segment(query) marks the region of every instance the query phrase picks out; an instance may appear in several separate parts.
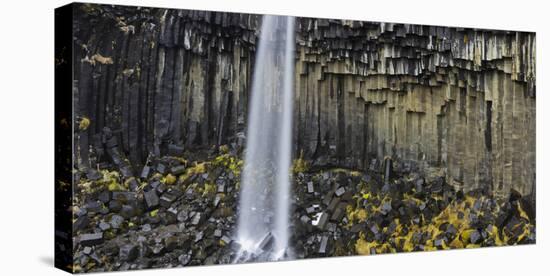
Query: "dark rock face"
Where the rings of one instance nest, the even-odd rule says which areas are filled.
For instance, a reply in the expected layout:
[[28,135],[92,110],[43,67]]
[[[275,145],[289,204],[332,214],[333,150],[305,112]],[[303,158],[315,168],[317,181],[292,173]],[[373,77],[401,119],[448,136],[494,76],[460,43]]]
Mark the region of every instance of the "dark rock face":
[[[459,190],[489,189],[495,195],[505,199],[513,188],[522,195],[534,194],[535,177],[535,34],[531,33],[326,19],[296,18],[296,44],[294,148],[318,164],[367,169],[372,158],[380,160],[387,156],[411,162],[409,166],[446,168],[446,181]],[[75,101],[77,117],[89,118],[90,126],[79,137],[81,166],[87,167],[95,162],[108,160],[124,166],[124,152],[132,165],[145,163],[150,154],[180,153],[187,147],[209,146],[214,144],[241,143],[247,119],[247,107],[256,43],[261,17],[256,15],[166,9],[79,5],[75,14],[75,74],[76,78]],[[139,174],[145,179],[151,169],[146,166]],[[182,168],[172,168],[177,176]]]

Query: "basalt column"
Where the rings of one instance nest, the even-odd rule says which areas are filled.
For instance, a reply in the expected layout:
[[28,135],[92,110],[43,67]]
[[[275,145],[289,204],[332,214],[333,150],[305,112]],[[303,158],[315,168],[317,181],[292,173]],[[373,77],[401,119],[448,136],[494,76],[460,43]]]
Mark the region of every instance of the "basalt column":
[[[535,179],[535,37],[534,33],[336,20],[296,18],[296,26],[293,142],[294,156],[303,156],[317,166],[341,166],[368,170],[373,160],[393,156],[397,164],[408,163],[425,171],[440,169],[452,185],[462,190],[484,189],[499,197],[507,197],[512,189],[523,195],[533,194]],[[83,5],[75,15],[74,65],[76,78],[74,84],[76,119],[89,119],[89,127],[77,130],[78,163],[80,167],[95,166],[97,162],[117,162],[137,173],[150,154],[164,155],[222,144],[241,143],[247,124],[249,97],[260,18],[256,15],[130,7],[114,10],[111,6]]]

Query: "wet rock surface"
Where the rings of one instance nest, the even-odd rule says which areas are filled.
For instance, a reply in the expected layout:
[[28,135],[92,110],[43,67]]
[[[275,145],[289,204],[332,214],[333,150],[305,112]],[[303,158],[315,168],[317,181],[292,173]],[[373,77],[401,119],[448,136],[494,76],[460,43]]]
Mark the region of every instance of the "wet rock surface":
[[[302,258],[435,250],[535,243],[535,218],[528,200],[517,194],[505,200],[495,199],[479,191],[464,194],[447,185],[442,171],[429,175],[415,170],[399,171],[399,162],[394,162],[392,175],[385,174],[382,161],[373,163],[382,164],[380,168],[373,166],[374,170],[358,171],[342,168],[314,167],[306,160],[296,159],[293,166],[293,191],[291,253],[292,258]],[[74,257],[76,271],[106,271],[232,263],[241,246],[234,240],[238,207],[238,192],[242,163],[239,149],[224,146],[219,149],[196,153],[187,152],[178,157],[151,158],[152,170],[147,178],[125,177],[111,165],[97,170],[99,177],[86,178],[87,172],[76,172],[81,180],[76,187],[75,218],[75,230],[78,235]],[[260,244],[267,251],[273,242],[273,237],[269,232]],[[174,180],[171,168],[182,166]],[[138,186],[134,189],[126,185],[135,178]],[[263,261],[261,254],[254,261]]]

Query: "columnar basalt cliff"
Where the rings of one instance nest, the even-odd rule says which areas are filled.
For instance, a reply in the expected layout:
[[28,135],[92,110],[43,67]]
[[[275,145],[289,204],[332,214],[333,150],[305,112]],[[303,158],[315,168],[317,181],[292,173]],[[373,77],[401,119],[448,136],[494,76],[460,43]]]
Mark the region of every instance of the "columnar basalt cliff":
[[[372,160],[391,156],[403,166],[415,166],[427,171],[438,168],[446,174],[447,182],[460,190],[483,189],[498,197],[507,197],[512,189],[523,195],[533,194],[535,185],[535,35],[531,33],[323,19],[296,18],[296,49],[294,135],[295,151],[319,166],[336,166],[363,169],[374,168]],[[114,135],[110,143],[117,143],[123,160],[111,161],[133,163],[136,174],[150,154],[163,155],[175,149],[199,148],[239,142],[245,135],[248,101],[261,16],[225,13],[128,7],[114,9],[109,6],[83,5],[75,14],[75,79],[75,107],[77,119],[88,123],[78,135],[79,166],[89,166],[91,161],[113,155],[103,151],[107,136]]]

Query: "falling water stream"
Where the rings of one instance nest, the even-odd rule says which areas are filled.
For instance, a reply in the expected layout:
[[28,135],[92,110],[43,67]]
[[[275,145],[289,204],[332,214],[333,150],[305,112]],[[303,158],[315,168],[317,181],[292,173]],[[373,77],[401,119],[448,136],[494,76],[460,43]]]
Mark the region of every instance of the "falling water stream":
[[265,15],[263,19],[256,55],[249,108],[245,163],[242,176],[239,203],[239,215],[236,238],[241,248],[234,262],[244,262],[254,260],[282,260],[290,255],[289,241],[290,181],[292,122],[293,105],[294,61],[294,18],[290,17]]

